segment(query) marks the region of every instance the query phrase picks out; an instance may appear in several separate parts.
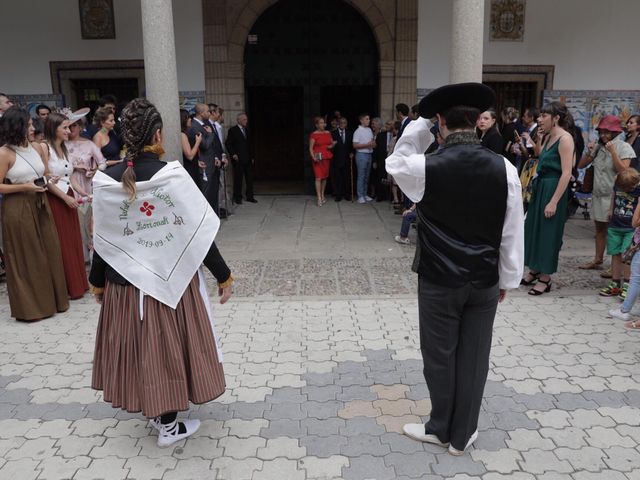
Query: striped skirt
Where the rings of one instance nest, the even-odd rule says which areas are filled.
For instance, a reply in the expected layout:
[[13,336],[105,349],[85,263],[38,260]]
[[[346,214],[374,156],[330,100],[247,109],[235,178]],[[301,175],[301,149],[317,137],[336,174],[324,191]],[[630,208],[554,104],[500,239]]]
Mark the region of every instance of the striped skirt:
[[175,310],[148,296],[144,296],[143,321],[140,320],[139,290],[130,284],[126,286],[107,282],[97,330],[92,379],[92,388],[103,391],[105,401],[112,403],[113,407],[121,408],[129,412],[142,412],[146,417],[151,418],[170,412],[187,410],[190,402],[200,404],[216,399],[225,392],[225,382],[223,368],[219,360],[215,339],[205,305],[199,289],[199,279],[196,273]]

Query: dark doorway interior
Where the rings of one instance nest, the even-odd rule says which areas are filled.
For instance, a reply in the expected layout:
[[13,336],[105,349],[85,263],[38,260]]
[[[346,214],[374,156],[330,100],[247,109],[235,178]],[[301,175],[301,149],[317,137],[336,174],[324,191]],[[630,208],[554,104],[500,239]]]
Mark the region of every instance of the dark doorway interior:
[[522,114],[527,107],[539,107],[536,100],[538,97],[537,92],[538,82],[495,82],[489,81],[484,83],[494,89],[496,93],[496,103],[495,107],[498,114],[504,107],[515,107]]
[[139,96],[138,79],[134,78],[116,78],[112,79],[75,79],[71,81],[76,97],[76,104],[83,107],[87,106],[91,108],[92,112],[97,108],[100,97],[107,94],[111,94],[116,96],[120,104],[126,104],[131,100]]
[[308,136],[313,129],[312,118],[316,115],[329,115],[336,109],[348,118],[352,129],[356,127],[358,113],[365,111],[375,114],[378,109],[378,55],[377,44],[369,25],[355,9],[342,0],[281,0],[264,12],[252,28],[245,49],[245,78],[249,119],[256,156],[256,193],[269,193],[270,187],[265,180],[278,185],[277,192],[282,193],[282,182],[291,182],[291,192],[313,191],[313,174],[307,152]]
[[299,139],[304,136],[304,125],[300,122],[291,122],[292,118],[302,118],[304,114],[304,107],[303,103],[304,91],[303,87],[277,87],[257,86],[250,89],[248,103],[251,116],[252,132],[251,136],[254,142],[255,166],[255,175],[257,179],[263,180],[300,182],[304,174],[303,164],[298,161],[301,155]]

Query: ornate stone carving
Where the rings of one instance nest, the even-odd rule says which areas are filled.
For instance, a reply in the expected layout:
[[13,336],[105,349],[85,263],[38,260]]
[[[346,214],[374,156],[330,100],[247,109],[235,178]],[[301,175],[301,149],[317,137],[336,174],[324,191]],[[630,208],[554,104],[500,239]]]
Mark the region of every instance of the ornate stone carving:
[[79,0],[79,6],[81,29],[82,39],[115,39],[115,26],[114,17],[113,0]]
[[490,30],[490,41],[523,41],[524,37],[524,24],[526,0],[491,0]]

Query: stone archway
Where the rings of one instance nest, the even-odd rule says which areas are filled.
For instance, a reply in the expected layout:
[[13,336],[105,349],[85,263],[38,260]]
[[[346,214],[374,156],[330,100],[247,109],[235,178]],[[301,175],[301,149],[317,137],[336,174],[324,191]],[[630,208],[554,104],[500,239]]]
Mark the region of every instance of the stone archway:
[[[253,25],[264,11],[279,0],[203,0],[203,25],[206,97],[208,102],[216,102],[225,108],[228,125],[232,124],[236,114],[246,108],[244,77],[244,51],[248,35]],[[417,95],[417,36],[418,0],[344,0],[361,14],[370,26],[378,44],[379,58],[380,112],[383,116],[391,116],[396,102],[415,103]]]

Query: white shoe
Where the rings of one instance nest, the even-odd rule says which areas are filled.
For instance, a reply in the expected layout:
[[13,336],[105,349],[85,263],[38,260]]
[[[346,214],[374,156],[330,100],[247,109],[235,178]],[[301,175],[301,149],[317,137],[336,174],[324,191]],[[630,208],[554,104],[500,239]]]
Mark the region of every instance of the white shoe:
[[394,240],[398,243],[405,245],[410,245],[411,243],[409,239],[407,238],[402,238],[402,237],[398,235],[394,237]]
[[357,203],[362,204],[366,203],[366,201],[364,197],[359,197],[357,201]]
[[441,446],[445,448],[449,446],[449,443],[440,441],[436,435],[432,434],[425,434],[425,424],[405,424],[403,427],[403,432],[408,436],[416,440]]
[[161,424],[160,417],[156,417],[149,420],[149,424],[158,431],[160,431],[161,428]]
[[473,444],[478,437],[478,431],[476,430],[471,436],[465,447],[465,449],[461,451],[455,448],[451,445],[450,444],[448,450],[450,454],[455,456],[459,456],[463,455],[466,450]]
[[630,320],[630,314],[627,312],[622,312],[621,308],[619,307],[614,309],[609,310],[608,315],[613,318],[621,320],[626,322]]
[[366,202],[370,202],[374,200],[374,199],[368,196],[365,196],[364,198]]
[[[176,421],[166,425],[162,425],[159,431],[157,445],[161,448],[165,448],[180,440],[188,437],[197,431],[200,426],[200,420],[184,420],[180,422]],[[179,433],[179,423],[184,424],[185,429],[185,433]]]

